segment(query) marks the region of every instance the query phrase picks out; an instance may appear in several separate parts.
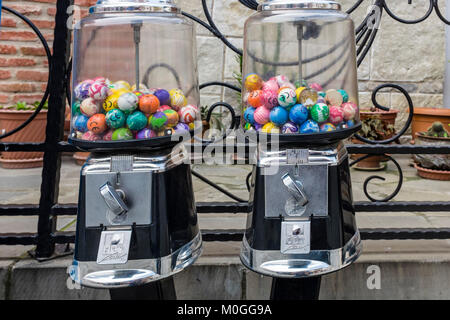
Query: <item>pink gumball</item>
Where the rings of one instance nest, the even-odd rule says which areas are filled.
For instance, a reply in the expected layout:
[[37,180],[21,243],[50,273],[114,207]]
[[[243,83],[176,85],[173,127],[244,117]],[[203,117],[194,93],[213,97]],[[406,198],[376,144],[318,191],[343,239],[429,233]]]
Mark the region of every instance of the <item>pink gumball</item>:
[[265,91],[273,91],[278,92],[279,88],[279,86],[276,80],[274,78],[273,80],[269,80],[264,83],[262,87],[262,90]]
[[295,85],[288,81],[283,83],[280,85],[280,89],[282,87],[286,87],[290,88],[295,91],[297,89]]
[[323,91],[323,87],[320,84],[316,83],[312,83],[310,84],[309,85],[310,89],[312,89],[319,92]]
[[346,121],[354,119],[356,115],[357,110],[357,106],[353,103],[344,103],[343,105],[342,103],[342,108],[344,116],[344,120],[346,120]]
[[111,141],[112,139],[113,130],[109,130],[104,134],[103,139],[105,141]]
[[102,139],[101,136],[95,134],[91,131],[86,131],[82,136],[82,140],[93,141],[97,141]]
[[258,107],[254,112],[254,119],[256,123],[263,125],[269,122],[270,116],[270,110],[262,106],[263,107]]
[[282,75],[279,75],[275,77],[276,80],[280,88],[282,87],[282,84],[289,82],[289,80],[286,76]]
[[173,109],[169,106],[167,105],[164,105],[160,106],[157,110],[157,112],[164,112],[166,110]]
[[268,90],[264,90],[266,91],[263,91],[263,96],[262,98],[263,102],[263,106],[270,110],[271,109],[276,106],[278,105],[278,95],[277,91]]
[[334,125],[336,125],[340,123],[344,120],[344,113],[341,107],[337,106],[330,106],[329,109],[329,116],[328,121],[332,123]]
[[89,95],[92,99],[97,100],[97,101],[106,99],[106,96],[107,98],[109,92],[106,84],[101,82],[94,82],[89,88]]

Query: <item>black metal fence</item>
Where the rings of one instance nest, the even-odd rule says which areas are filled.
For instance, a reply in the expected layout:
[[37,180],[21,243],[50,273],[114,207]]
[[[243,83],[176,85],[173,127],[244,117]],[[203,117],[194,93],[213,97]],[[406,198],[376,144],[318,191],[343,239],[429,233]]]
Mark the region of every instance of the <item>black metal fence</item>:
[[[11,152],[15,151],[32,152],[39,151],[44,152],[40,200],[38,205],[0,205],[0,216],[38,216],[37,233],[16,233],[0,234],[0,245],[36,245],[35,255],[39,260],[51,257],[55,251],[55,244],[65,244],[74,242],[75,236],[73,232],[56,232],[57,216],[77,215],[77,204],[58,204],[58,198],[61,161],[61,153],[80,151],[63,140],[64,114],[69,85],[70,69],[70,45],[71,33],[67,25],[69,7],[73,4],[73,0],[58,0],[56,6],[53,52],[51,55],[49,47],[39,30],[28,18],[5,6],[1,9],[17,16],[28,24],[37,35],[45,49],[49,62],[49,76],[47,89],[39,106],[31,117],[19,127],[0,136],[0,140],[20,130],[33,120],[48,99],[46,138],[44,143],[0,143],[0,152]],[[450,154],[450,147],[399,145],[389,144],[397,141],[407,130],[411,123],[414,109],[411,98],[404,88],[395,84],[384,84],[373,90],[372,102],[379,109],[390,110],[377,102],[378,91],[388,88],[400,91],[408,101],[409,115],[404,127],[392,138],[382,141],[372,141],[356,135],[365,145],[347,145],[349,153],[368,155],[364,157],[384,155],[395,164],[399,174],[399,182],[394,192],[384,199],[378,200],[371,197],[367,189],[368,182],[377,177],[369,176],[364,184],[364,191],[369,200],[355,203],[356,211],[361,214],[365,212],[384,212],[417,211],[423,212],[450,211],[450,201],[434,202],[421,201],[411,202],[389,202],[402,188],[403,176],[401,167],[392,155],[411,154]],[[384,0],[376,0],[362,23],[356,28],[357,54],[357,62],[358,66],[362,63],[375,39],[378,31],[377,24],[384,11],[390,17],[402,23],[411,24],[419,23],[427,19],[434,11],[445,24],[450,24],[443,16],[439,7],[438,0],[429,0],[429,8],[423,17],[413,20],[405,20],[395,15]],[[450,239],[450,228],[408,229],[361,229],[362,239]],[[197,212],[202,213],[248,213],[248,203],[224,190],[198,173],[193,173],[220,192],[224,192],[236,201],[232,202],[197,203]],[[201,0],[207,21],[203,21],[189,13],[183,12],[185,16],[197,22],[226,44],[234,52],[242,54],[241,50],[233,46],[223,35],[213,21],[205,0]],[[204,241],[241,241],[243,230],[209,230],[202,233]],[[200,89],[212,85],[221,85],[237,91],[241,89],[231,84],[216,82],[201,84]],[[255,11],[258,4],[252,0],[238,0],[243,5]],[[352,13],[366,0],[358,0],[347,12]],[[363,159],[359,157],[352,165]],[[217,103],[221,105],[230,106],[224,103]],[[410,5],[413,0],[407,0]]]

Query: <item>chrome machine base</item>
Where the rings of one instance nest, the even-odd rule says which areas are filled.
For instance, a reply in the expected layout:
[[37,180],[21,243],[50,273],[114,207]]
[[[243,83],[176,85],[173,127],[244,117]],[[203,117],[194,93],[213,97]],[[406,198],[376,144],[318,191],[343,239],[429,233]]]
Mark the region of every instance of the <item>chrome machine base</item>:
[[95,288],[108,289],[136,286],[159,280],[176,274],[195,262],[202,252],[202,242],[200,231],[193,240],[171,254],[167,256],[155,259],[130,260],[124,264],[104,265],[89,261],[78,261],[74,260],[69,272],[69,274],[73,281],[83,286]]
[[240,256],[241,262],[249,269],[261,274],[273,277],[284,278],[299,278],[317,276],[333,272],[341,269],[347,266],[356,260],[360,255],[362,248],[361,238],[358,231],[347,243],[343,248],[331,250],[313,250],[306,254],[283,254],[279,251],[266,251],[251,249],[244,235]]

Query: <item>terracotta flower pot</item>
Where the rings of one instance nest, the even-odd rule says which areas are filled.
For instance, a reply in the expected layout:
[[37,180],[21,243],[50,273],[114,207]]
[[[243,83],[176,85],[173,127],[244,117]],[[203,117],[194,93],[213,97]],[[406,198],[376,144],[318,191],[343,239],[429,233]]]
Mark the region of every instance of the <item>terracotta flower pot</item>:
[[[441,122],[448,131],[450,130],[450,109],[428,108],[414,108],[414,112],[411,127],[412,135],[413,139],[416,137],[416,133],[425,131],[435,122]],[[411,144],[416,141],[412,139]]]
[[85,163],[90,154],[90,152],[75,152],[73,156],[73,157],[76,161],[77,164],[81,166]]
[[[417,169],[419,176],[428,179],[439,180],[443,180],[447,181],[450,180],[450,155],[446,154],[418,154],[414,155],[415,167]],[[417,132],[415,136],[415,140],[417,145],[437,146],[450,146],[450,138],[440,137],[431,137],[427,136],[422,132]]]
[[[47,110],[41,110],[41,112],[26,126],[21,130],[8,137],[1,140],[3,142],[45,142],[45,133],[47,121]],[[0,163],[3,168],[30,168],[43,166],[43,152],[2,152],[0,159]],[[30,110],[14,110],[0,109],[0,132],[9,132],[17,127],[29,118],[34,111]]]
[[[369,171],[377,170],[381,170],[384,168],[381,164],[385,157],[381,155],[375,155],[363,160],[362,160],[356,164],[355,163],[355,168],[363,170],[371,170]],[[366,155],[367,154],[353,154],[349,157],[353,160],[355,160]],[[366,144],[355,138],[351,138],[351,142],[355,144]]]

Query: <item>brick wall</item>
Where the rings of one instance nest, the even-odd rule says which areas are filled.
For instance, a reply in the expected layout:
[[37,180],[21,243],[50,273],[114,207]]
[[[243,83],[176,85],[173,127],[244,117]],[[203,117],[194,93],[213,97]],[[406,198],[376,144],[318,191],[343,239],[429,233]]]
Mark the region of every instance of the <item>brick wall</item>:
[[[41,100],[46,88],[48,73],[48,63],[44,48],[36,35],[30,27],[23,21],[11,14],[3,11],[2,15],[0,33],[0,105],[7,105],[12,104],[18,101],[25,101],[31,103]],[[3,0],[3,5],[11,8],[24,15],[34,23],[39,29],[49,44],[49,47],[52,48],[54,22],[56,11],[56,0],[29,0],[15,1]],[[75,4],[80,6],[80,12],[83,17],[87,12],[87,7],[95,3],[95,0],[76,0]]]

